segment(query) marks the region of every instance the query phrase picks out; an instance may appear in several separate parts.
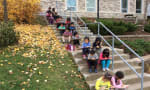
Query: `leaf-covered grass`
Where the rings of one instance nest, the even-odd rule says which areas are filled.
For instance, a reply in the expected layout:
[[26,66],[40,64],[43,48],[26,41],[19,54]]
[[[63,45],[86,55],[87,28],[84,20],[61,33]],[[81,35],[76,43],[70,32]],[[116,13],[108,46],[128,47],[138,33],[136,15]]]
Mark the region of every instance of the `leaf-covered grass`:
[[[63,54],[57,50],[59,48],[54,48],[54,46],[57,47],[58,40],[53,36],[51,35],[50,37],[50,33],[53,31],[47,28],[50,32],[45,32],[42,30],[38,32],[41,34],[37,34],[37,30],[36,32],[37,27],[31,26],[25,27],[27,28],[32,27],[31,31],[32,30],[35,30],[30,32],[28,30],[24,30],[25,32],[23,33],[21,32],[20,44],[14,46],[10,46],[6,48],[0,49],[0,90],[89,90],[89,89],[82,76],[79,72],[78,73],[77,67],[74,63],[72,58],[70,54],[65,51],[61,48],[63,52]],[[47,38],[43,45],[42,41],[47,37],[48,39]],[[44,44],[47,44],[46,41],[51,45],[48,46]],[[40,36],[44,34],[45,38]],[[30,40],[31,36],[33,41]],[[25,38],[27,34],[28,38]],[[36,44],[40,42],[40,45]],[[20,28],[24,26],[19,26]]]

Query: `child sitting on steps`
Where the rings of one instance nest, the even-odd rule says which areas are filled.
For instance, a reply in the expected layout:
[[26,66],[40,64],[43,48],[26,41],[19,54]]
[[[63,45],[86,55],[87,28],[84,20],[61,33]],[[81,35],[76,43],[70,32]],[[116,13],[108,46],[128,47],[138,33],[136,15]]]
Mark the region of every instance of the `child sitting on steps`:
[[80,43],[80,38],[78,32],[75,32],[73,36],[72,35],[73,45],[76,45],[74,46],[79,47]]
[[82,47],[83,59],[87,59],[86,58],[89,53],[91,45],[90,42],[89,37],[85,37],[84,40],[83,44],[82,42]]
[[111,81],[110,83],[112,75],[108,73],[105,74],[105,75],[99,78],[96,82],[95,89],[98,90],[110,90],[111,88]]
[[89,72],[92,72],[92,66],[94,66],[95,73],[97,73],[97,64],[98,56],[95,52],[94,50],[91,50],[89,55],[88,56],[88,62],[89,68]]
[[61,35],[63,35],[63,33],[64,33],[66,28],[64,24],[62,22],[58,28],[58,30],[59,30]]
[[120,80],[124,78],[124,73],[122,71],[118,71],[114,74],[116,75],[111,78],[112,88],[115,90],[126,90],[124,89],[128,87],[128,85],[123,85],[123,82]]
[[69,43],[71,40],[72,34],[73,33],[69,32],[68,28],[63,34],[62,39],[64,43],[67,42]]
[[97,37],[94,43],[93,44],[93,49],[97,52],[95,53],[100,54],[102,46],[102,42],[100,37]]
[[110,59],[112,59],[108,56],[110,55],[109,50],[110,49],[104,49],[102,53],[100,53],[99,59],[98,63],[100,64],[101,62],[102,66],[102,70],[104,71],[107,70],[108,72],[111,61]]

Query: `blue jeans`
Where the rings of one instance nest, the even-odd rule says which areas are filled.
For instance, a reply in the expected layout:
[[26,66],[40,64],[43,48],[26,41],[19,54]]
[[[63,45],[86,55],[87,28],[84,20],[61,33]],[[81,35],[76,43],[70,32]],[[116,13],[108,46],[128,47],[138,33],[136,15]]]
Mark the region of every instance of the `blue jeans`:
[[109,68],[111,61],[112,60],[107,59],[109,60],[103,60],[101,61],[102,67],[102,69],[107,68]]

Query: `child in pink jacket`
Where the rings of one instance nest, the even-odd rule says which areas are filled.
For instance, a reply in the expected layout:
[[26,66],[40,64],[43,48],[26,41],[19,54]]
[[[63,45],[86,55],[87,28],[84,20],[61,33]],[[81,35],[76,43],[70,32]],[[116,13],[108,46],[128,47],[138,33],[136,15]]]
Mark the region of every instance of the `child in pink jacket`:
[[102,63],[100,64],[102,64],[102,69],[103,71],[107,70],[108,72],[111,61],[111,58],[109,57],[110,53],[109,55],[109,49],[104,49],[102,53],[100,53],[98,64]]
[[125,78],[124,77],[124,73],[122,71],[118,71],[114,74],[116,75],[112,77],[111,80],[112,88],[119,89],[124,89],[128,87],[128,85],[123,85],[123,83],[121,79]]

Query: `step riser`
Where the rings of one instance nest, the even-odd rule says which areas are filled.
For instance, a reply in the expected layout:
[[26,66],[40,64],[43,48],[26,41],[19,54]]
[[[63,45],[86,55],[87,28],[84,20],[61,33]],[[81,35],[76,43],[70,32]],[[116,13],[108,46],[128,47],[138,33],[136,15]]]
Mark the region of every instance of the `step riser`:
[[[85,67],[79,70],[82,72],[88,72],[89,69],[88,66],[87,62],[83,63],[85,64],[76,64],[79,65],[79,69],[80,68],[82,68],[80,66],[83,66]],[[127,64],[126,64],[122,62],[123,63],[114,63],[114,69],[116,69],[124,67],[128,67]],[[135,65],[135,63],[131,62],[128,63],[131,65]],[[100,68],[101,68],[101,64],[97,67]],[[112,65],[112,63],[110,66],[111,69]],[[102,71],[102,70],[101,69],[101,71]]]
[[[98,73],[100,74],[96,74],[91,76],[87,76],[85,79],[88,81],[96,80],[104,74],[106,72],[99,71]],[[124,71],[125,77],[127,75],[136,74],[130,69]],[[142,69],[136,69],[138,73],[139,72],[140,74],[141,70]],[[120,70],[121,70],[121,69],[120,68]]]
[[[135,83],[140,83],[141,81],[141,79],[140,79],[136,77],[128,80],[123,80],[124,83],[129,85]],[[148,77],[147,77],[143,79],[145,80],[143,81],[150,81],[150,78]]]
[[[114,58],[115,61],[121,60],[121,58],[119,56],[115,55]],[[130,58],[128,57],[130,56],[126,55],[121,56],[126,60]],[[82,58],[81,54],[82,56],[82,53],[80,54],[75,55],[76,58]],[[81,61],[77,63],[83,63],[81,62],[85,63],[83,61],[85,60],[79,60]],[[110,57],[112,57],[111,55]]]

